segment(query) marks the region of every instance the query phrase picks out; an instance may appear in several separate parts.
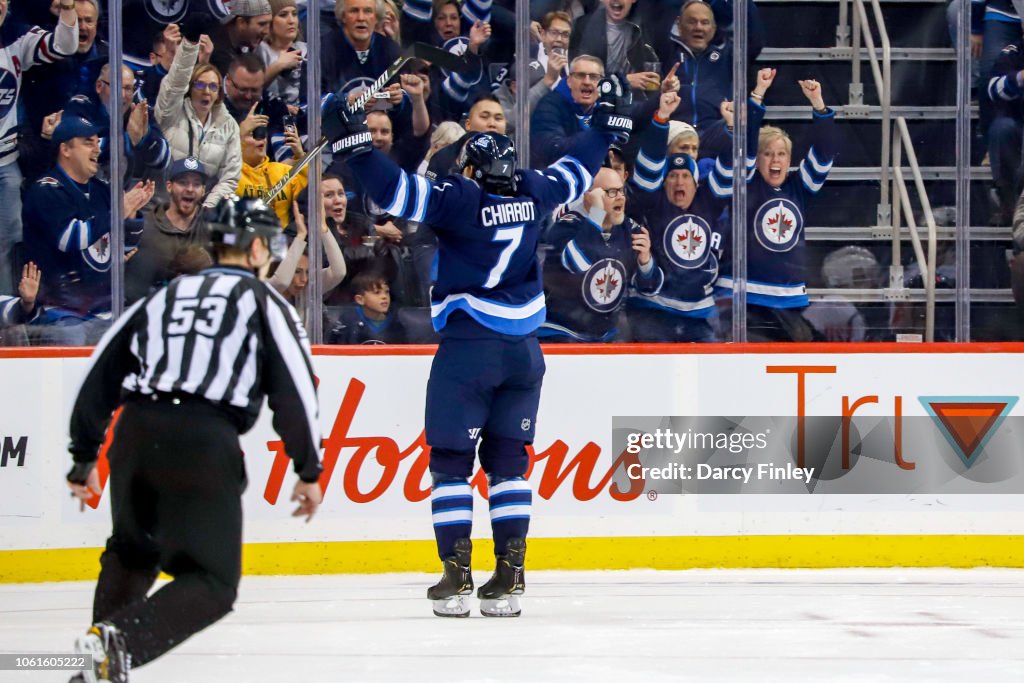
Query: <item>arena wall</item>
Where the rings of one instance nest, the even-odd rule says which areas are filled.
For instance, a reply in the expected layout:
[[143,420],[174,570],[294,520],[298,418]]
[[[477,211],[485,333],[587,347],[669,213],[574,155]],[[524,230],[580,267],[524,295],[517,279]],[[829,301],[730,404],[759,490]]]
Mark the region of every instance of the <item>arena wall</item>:
[[[693,568],[697,567],[1024,566],[1024,496],[981,494],[939,495],[649,495],[642,486],[619,488],[610,475],[618,455],[610,452],[613,415],[797,415],[799,375],[804,374],[804,411],[807,416],[840,414],[844,398],[878,397],[858,412],[891,416],[899,396],[903,416],[926,415],[917,396],[1017,396],[1024,371],[1024,345],[938,345],[692,346],[646,347],[629,345],[549,348],[531,478],[535,494],[529,562],[533,569]],[[244,569],[247,574],[430,571],[437,567],[430,523],[427,465],[422,429],[424,395],[433,349],[428,347],[317,348],[316,353],[328,483],[323,507],[309,525],[291,518],[288,497],[294,480],[266,414],[243,440],[249,483],[244,502],[246,516]],[[64,486],[68,415],[86,359],[84,351],[37,349],[0,351],[6,390],[0,396],[0,582],[94,579],[98,556],[110,527],[108,496],[82,512]],[[478,498],[475,511],[476,560],[486,569],[489,562],[487,505]],[[904,443],[903,458],[925,464],[933,454]],[[1010,414],[1023,414],[1019,401]]]

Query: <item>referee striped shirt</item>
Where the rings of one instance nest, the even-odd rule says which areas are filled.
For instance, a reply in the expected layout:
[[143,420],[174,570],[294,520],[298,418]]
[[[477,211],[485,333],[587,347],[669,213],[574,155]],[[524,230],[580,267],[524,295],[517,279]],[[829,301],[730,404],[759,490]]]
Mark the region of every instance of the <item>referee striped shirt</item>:
[[317,399],[308,338],[293,307],[271,288],[244,269],[217,266],[192,276],[182,277],[130,307],[105,334],[94,351],[71,417],[71,451],[77,463],[95,460],[113,411],[126,395],[191,394],[246,416],[241,432],[248,431],[257,419],[265,395],[274,414],[273,424],[303,481],[316,481],[320,472],[319,453],[320,435]]

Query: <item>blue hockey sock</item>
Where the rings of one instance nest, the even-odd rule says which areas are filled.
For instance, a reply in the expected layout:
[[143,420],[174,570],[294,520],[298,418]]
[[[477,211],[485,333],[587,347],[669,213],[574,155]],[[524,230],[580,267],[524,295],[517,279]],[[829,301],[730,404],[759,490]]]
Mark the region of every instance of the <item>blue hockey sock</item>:
[[489,487],[489,504],[495,556],[506,554],[508,539],[516,537],[525,539],[528,532],[532,502],[532,492],[529,482],[522,477],[502,478],[496,477],[491,480]]
[[473,500],[471,488],[466,478],[446,477],[435,479],[432,486],[431,499],[432,517],[439,557],[443,560],[454,555],[454,545],[459,538],[469,538],[471,533]]

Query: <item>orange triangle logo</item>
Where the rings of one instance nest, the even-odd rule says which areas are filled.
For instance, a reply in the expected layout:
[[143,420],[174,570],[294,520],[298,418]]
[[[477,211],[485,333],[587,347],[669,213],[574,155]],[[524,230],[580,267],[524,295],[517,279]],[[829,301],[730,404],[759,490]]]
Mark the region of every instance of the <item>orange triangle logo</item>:
[[921,403],[936,421],[947,440],[967,467],[971,466],[998,425],[1017,401],[1017,397],[920,397]]

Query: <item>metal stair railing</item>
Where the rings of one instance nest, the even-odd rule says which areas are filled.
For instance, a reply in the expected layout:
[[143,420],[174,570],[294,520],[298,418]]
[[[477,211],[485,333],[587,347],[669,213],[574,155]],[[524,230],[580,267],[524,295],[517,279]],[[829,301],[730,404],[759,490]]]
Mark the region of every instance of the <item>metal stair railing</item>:
[[[937,242],[937,227],[906,121],[903,117],[896,117],[892,142],[892,156],[893,164],[892,193],[895,200],[892,213],[892,264],[890,268],[890,286],[886,293],[891,299],[905,299],[907,291],[904,286],[901,253],[900,225],[901,213],[905,213],[912,245],[925,288],[926,315],[925,320],[925,341],[934,341],[935,303],[935,281]],[[904,152],[914,181],[927,229],[927,256],[923,248],[902,168],[902,156]]]
[[879,0],[870,0],[871,6],[880,40],[882,56],[879,60],[864,0],[841,0],[840,5],[840,21],[845,16],[847,1],[852,1],[853,16],[849,18],[852,24],[852,75],[849,94],[850,100],[847,110],[855,110],[859,107],[865,108],[863,98],[863,85],[861,77],[862,42],[866,47],[873,79],[879,96],[881,111],[881,142],[880,165],[881,170],[880,189],[880,199],[877,211],[876,224],[880,226],[890,226],[892,209],[889,194],[891,111],[891,91],[892,77],[891,73],[892,49]]

